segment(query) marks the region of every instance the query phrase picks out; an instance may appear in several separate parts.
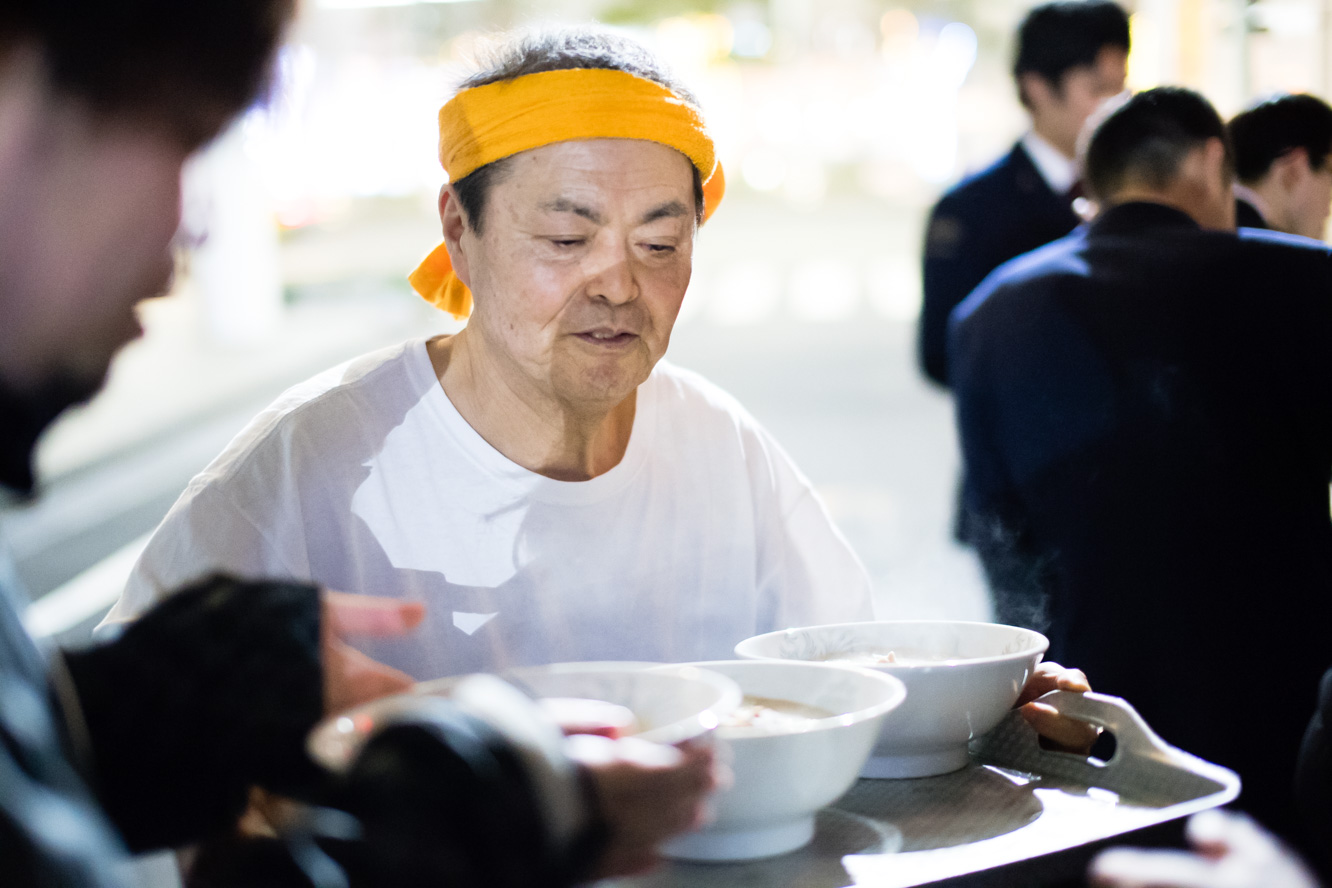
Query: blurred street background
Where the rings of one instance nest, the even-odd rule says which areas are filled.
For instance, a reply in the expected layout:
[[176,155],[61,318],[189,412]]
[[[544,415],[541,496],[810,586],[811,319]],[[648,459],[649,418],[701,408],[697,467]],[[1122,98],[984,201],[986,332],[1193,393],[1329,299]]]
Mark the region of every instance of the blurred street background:
[[[948,396],[923,382],[915,367],[914,338],[920,291],[918,261],[924,215],[941,189],[1004,151],[1025,125],[1008,72],[1013,28],[1030,3],[1013,0],[657,0],[410,2],[406,0],[309,0],[281,63],[272,97],[197,159],[187,176],[185,252],[175,293],[143,307],[146,335],[117,359],[105,394],[60,421],[41,451],[42,498],[0,511],[3,531],[36,602],[28,617],[34,631],[78,644],[113,600],[140,546],[188,481],[260,409],[288,385],[369,349],[450,328],[452,322],[409,292],[404,275],[438,242],[436,112],[457,81],[505,29],[598,21],[638,39],[666,58],[699,95],[717,138],[729,185],[723,208],[701,233],[694,276],[668,359],[700,371],[737,395],[776,435],[815,484],[875,579],[880,616],[986,619],[989,606],[976,564],[948,533],[958,464]],[[1202,89],[1227,117],[1253,98],[1278,89],[1329,94],[1332,4],[1324,0],[1136,0],[1132,22],[1131,87],[1179,83]]]

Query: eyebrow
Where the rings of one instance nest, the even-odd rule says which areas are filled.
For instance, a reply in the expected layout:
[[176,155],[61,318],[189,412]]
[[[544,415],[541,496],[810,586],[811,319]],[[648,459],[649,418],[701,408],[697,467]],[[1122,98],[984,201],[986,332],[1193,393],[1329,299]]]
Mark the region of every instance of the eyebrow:
[[[604,224],[604,218],[595,210],[565,197],[559,197],[540,204],[540,210],[551,212],[565,212],[574,214],[597,224]],[[642,216],[639,225],[647,224],[662,218],[676,218],[690,215],[690,210],[680,201],[672,200],[650,210]]]
[[584,218],[596,224],[603,224],[604,220],[600,213],[586,206],[579,204],[569,198],[559,197],[539,205],[541,210],[551,212],[565,212],[574,214]]
[[645,214],[642,218],[640,224],[646,224],[664,218],[676,218],[691,215],[691,211],[681,202],[677,200],[673,200],[658,206]]

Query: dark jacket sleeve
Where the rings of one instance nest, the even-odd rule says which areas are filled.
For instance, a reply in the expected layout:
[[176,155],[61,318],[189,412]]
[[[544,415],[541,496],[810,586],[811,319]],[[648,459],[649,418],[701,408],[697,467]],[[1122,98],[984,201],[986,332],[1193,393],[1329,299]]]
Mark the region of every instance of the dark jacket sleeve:
[[1295,792],[1303,837],[1300,848],[1325,882],[1332,877],[1332,853],[1328,850],[1327,837],[1332,834],[1332,733],[1329,729],[1332,724],[1332,669],[1322,677],[1317,707],[1304,736],[1297,767]]
[[309,796],[322,778],[304,752],[304,738],[322,715],[322,674],[320,662],[320,602],[315,587],[275,582],[251,583],[214,576],[176,594],[129,627],[117,641],[66,657],[92,746],[92,782],[100,802],[133,851],[181,845],[228,828],[245,808],[248,787],[256,785],[287,794]]
[[0,885],[42,888],[126,888],[123,870],[116,865],[125,860],[125,851],[70,759],[58,715],[46,682],[45,662],[23,630],[7,589],[0,583]]
[[950,385],[948,358],[948,324],[951,311],[973,291],[996,265],[995,259],[978,242],[978,226],[972,216],[953,195],[943,197],[932,211],[926,230],[923,261],[922,304],[918,334],[918,355],[922,371],[930,378],[944,386]]
[[[958,526],[965,534],[963,541],[973,546],[983,567],[994,603],[996,621],[1042,630],[1048,626],[1048,561],[1033,542],[1029,518],[1014,473],[1008,429],[1013,426],[1009,416],[1015,406],[1004,385],[1017,362],[998,358],[997,351],[1012,359],[1014,350],[1001,348],[1013,344],[1013,330],[976,305],[972,313],[954,313],[947,340],[952,354],[954,407],[963,464],[963,477]],[[978,293],[975,301],[983,303],[987,296]],[[999,349],[994,348],[996,339],[1002,340]]]

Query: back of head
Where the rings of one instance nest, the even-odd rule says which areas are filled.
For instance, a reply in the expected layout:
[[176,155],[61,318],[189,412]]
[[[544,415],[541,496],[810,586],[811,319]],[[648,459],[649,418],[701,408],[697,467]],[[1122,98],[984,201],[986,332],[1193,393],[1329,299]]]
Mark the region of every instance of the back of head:
[[1057,87],[1064,74],[1071,69],[1095,64],[1100,51],[1107,47],[1128,51],[1130,44],[1128,15],[1122,8],[1109,0],[1056,0],[1037,6],[1030,11],[1019,26],[1013,68],[1014,77],[1029,73],[1039,75]]
[[[627,38],[595,28],[574,28],[531,33],[500,46],[489,61],[459,85],[460,90],[479,87],[528,75],[558,70],[593,69],[621,71],[663,86],[691,104],[699,104],[693,94],[674,78],[666,66],[641,45]],[[489,188],[503,177],[506,164],[504,159],[484,165],[452,184],[471,225],[478,233],[483,230],[484,209]],[[702,181],[695,172],[695,199],[697,213],[701,219],[703,208]]]
[[1235,157],[1237,178],[1244,184],[1253,184],[1264,178],[1277,159],[1296,149],[1303,149],[1313,170],[1323,169],[1332,150],[1332,107],[1314,96],[1286,94],[1268,98],[1236,116],[1228,126]]
[[295,9],[295,0],[5,0],[0,5],[0,58],[20,47],[34,47],[41,55],[51,84],[57,92],[82,103],[103,119],[126,118],[139,124],[163,128],[191,147],[203,143],[253,100],[266,83],[271,57]]
[[1163,191],[1174,182],[1187,155],[1216,138],[1229,149],[1225,125],[1211,104],[1199,93],[1180,87],[1160,87],[1141,92],[1109,110],[1091,132],[1084,159],[1084,179],[1092,193],[1104,203],[1112,203],[1116,195],[1129,186]]

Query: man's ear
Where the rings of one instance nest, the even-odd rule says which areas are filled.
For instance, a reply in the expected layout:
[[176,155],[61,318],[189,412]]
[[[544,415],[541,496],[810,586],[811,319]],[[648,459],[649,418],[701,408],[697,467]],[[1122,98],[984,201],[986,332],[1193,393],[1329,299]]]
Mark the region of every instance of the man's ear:
[[1200,166],[1194,168],[1204,177],[1196,185],[1202,190],[1203,202],[1198,209],[1205,214],[1206,218],[1194,214],[1196,219],[1206,228],[1233,232],[1235,228],[1235,199],[1232,193],[1235,179],[1225,143],[1219,138],[1208,139],[1195,153]]
[[1224,190],[1229,193],[1234,180],[1229,167],[1226,146],[1221,139],[1213,137],[1208,139],[1203,146],[1202,152],[1203,170],[1208,181],[1221,181],[1224,185]]
[[1288,192],[1297,189],[1311,173],[1307,151],[1302,147],[1295,147],[1279,157],[1273,163],[1270,173],[1283,190]]
[[471,287],[470,274],[467,251],[464,245],[464,234],[473,234],[465,211],[451,185],[446,184],[441,189],[439,199],[439,210],[445,242],[455,274],[466,286]]
[[1018,76],[1019,94],[1024,99],[1023,103],[1029,111],[1039,112],[1055,102],[1058,97],[1055,85],[1041,75],[1033,72],[1024,72]]

